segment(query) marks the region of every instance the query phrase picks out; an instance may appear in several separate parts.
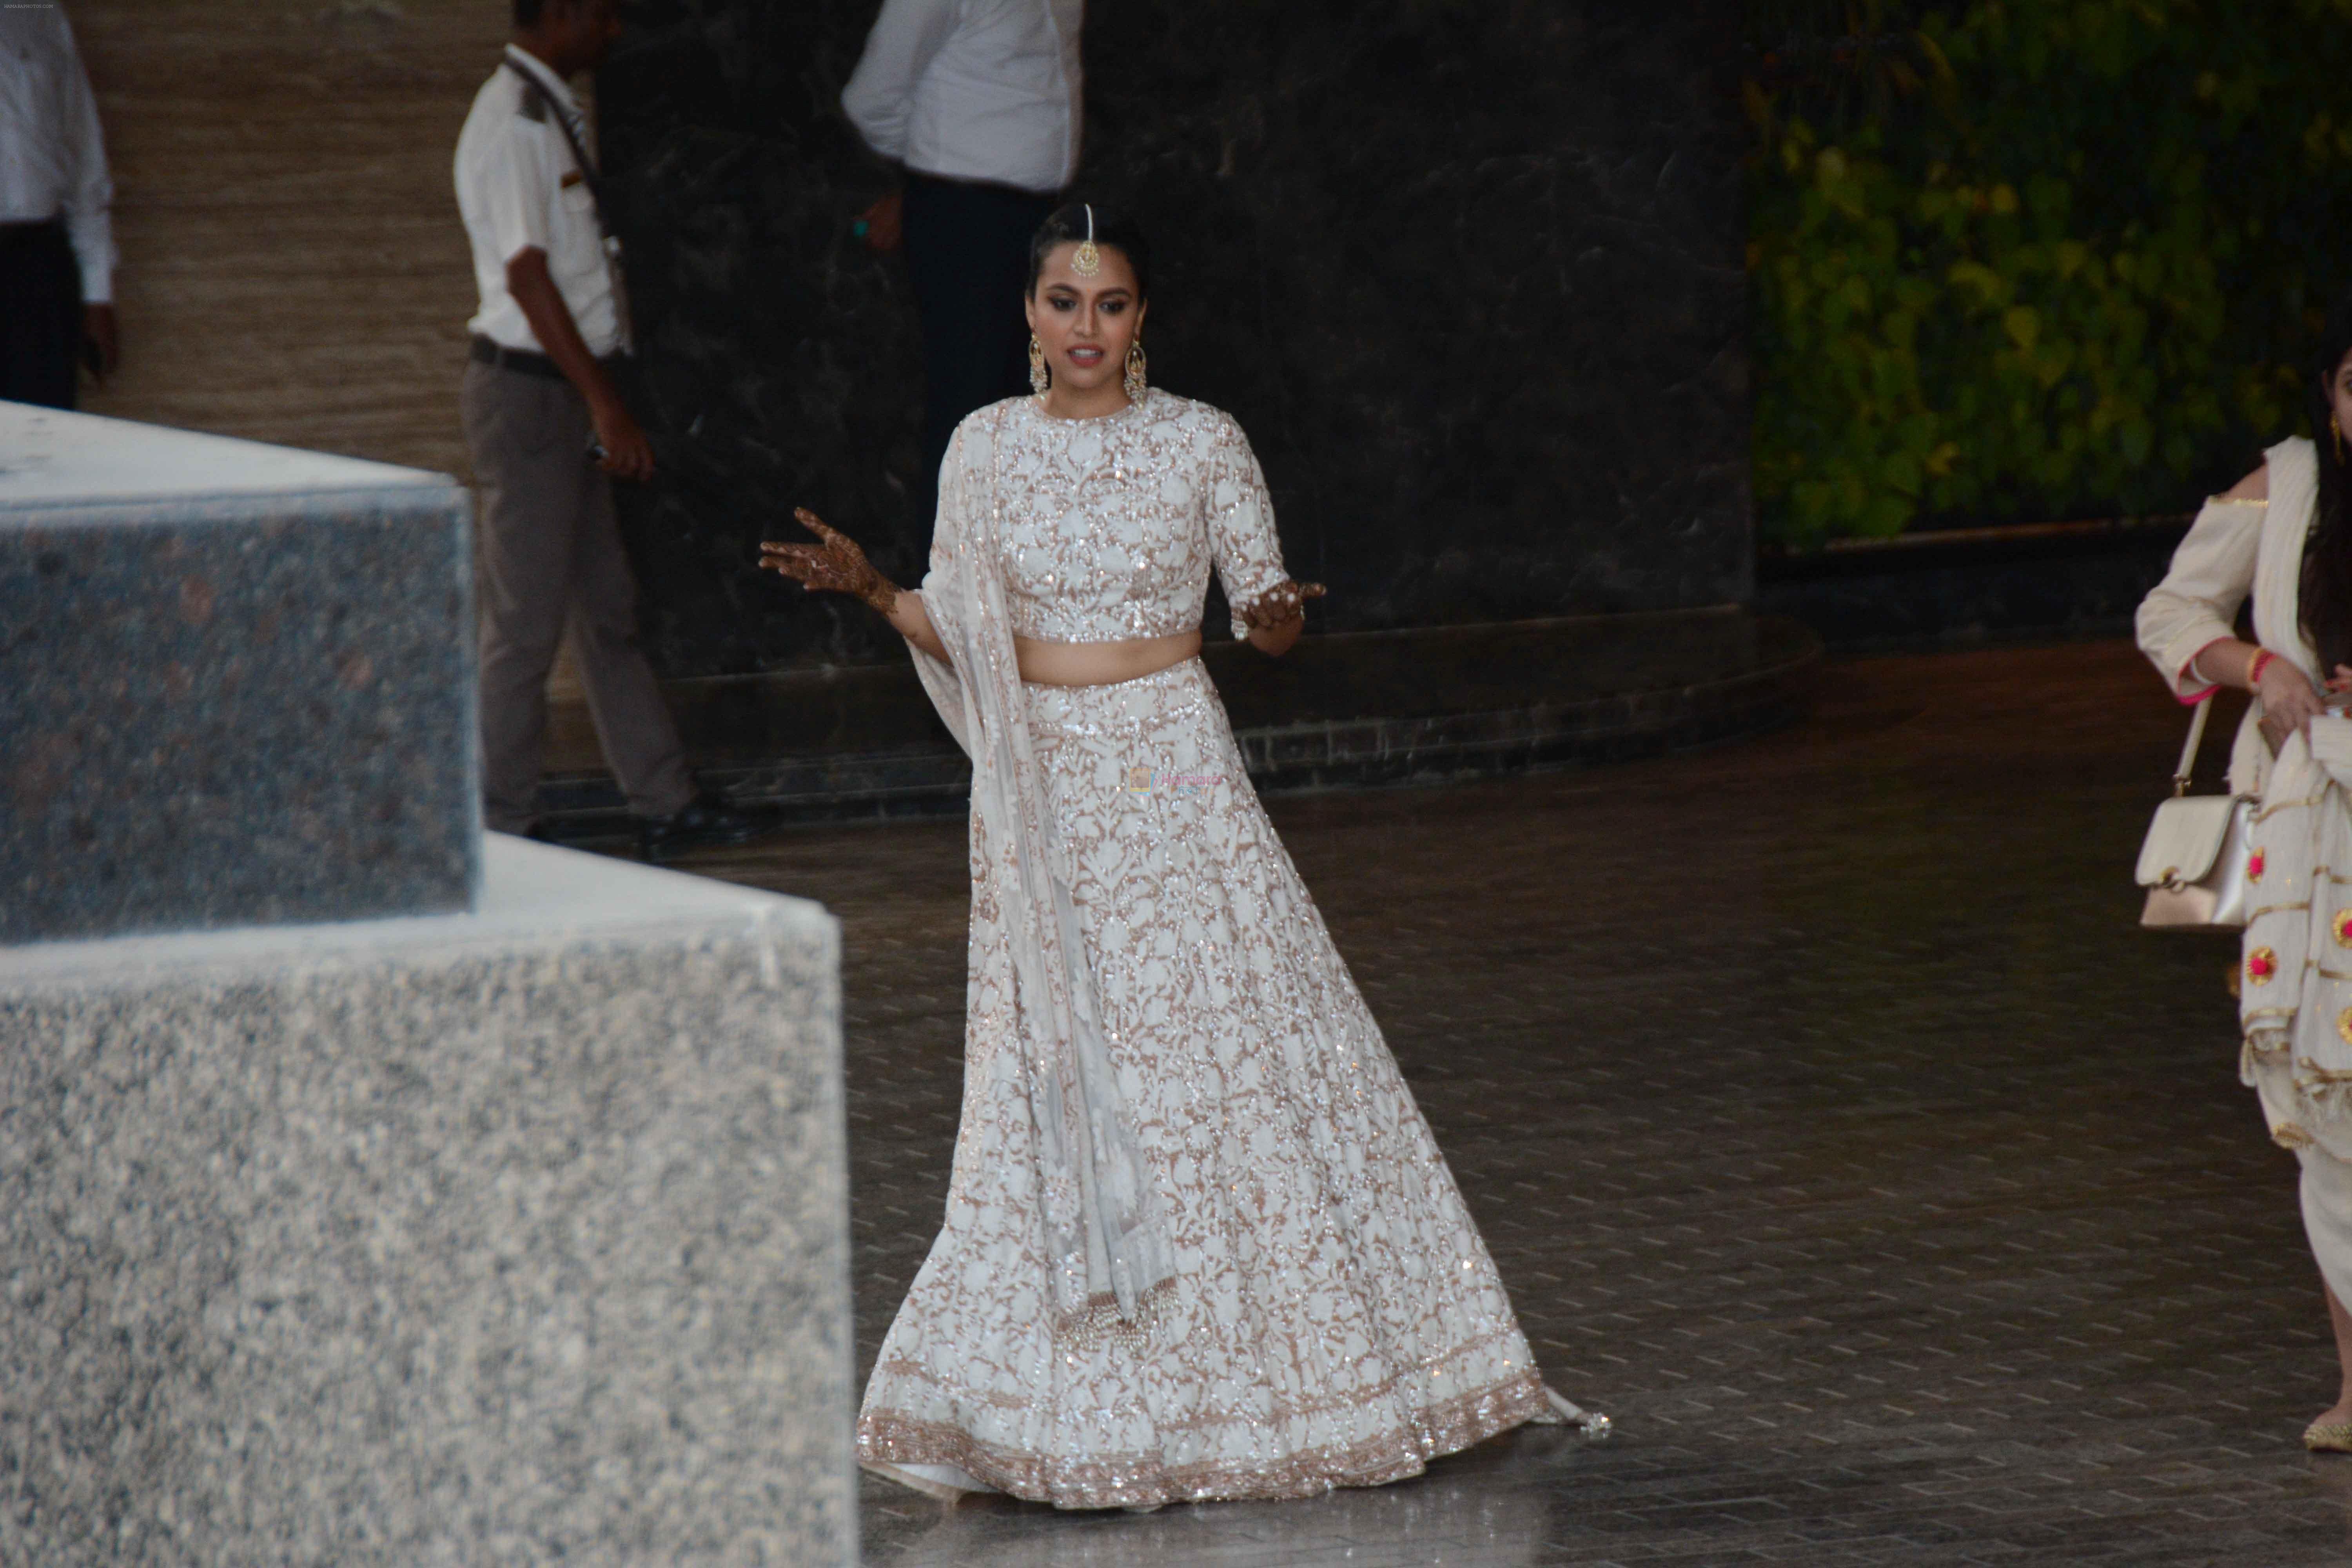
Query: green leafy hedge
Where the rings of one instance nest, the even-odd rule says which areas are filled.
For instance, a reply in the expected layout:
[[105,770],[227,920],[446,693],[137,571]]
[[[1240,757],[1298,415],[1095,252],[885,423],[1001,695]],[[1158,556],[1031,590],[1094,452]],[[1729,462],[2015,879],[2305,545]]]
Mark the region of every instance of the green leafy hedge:
[[1750,0],[1748,108],[1758,135],[1749,184],[1756,367],[1755,479],[1762,536],[1798,548],[1835,536],[1887,536],[1915,526],[2182,510],[2251,466],[2260,448],[2300,424],[2300,368],[2320,316],[2352,269],[2352,0],[2269,0],[2262,6],[2177,0],[1993,0],[1945,11],[1883,3],[1774,5]]

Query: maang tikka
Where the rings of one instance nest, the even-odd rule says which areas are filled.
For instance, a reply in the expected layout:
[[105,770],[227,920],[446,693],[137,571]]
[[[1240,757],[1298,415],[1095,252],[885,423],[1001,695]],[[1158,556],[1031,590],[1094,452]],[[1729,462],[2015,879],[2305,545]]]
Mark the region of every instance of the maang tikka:
[[1091,279],[1098,274],[1100,268],[1100,254],[1095,240],[1095,221],[1090,204],[1085,204],[1087,234],[1076,248],[1072,262],[1072,270],[1079,277]]

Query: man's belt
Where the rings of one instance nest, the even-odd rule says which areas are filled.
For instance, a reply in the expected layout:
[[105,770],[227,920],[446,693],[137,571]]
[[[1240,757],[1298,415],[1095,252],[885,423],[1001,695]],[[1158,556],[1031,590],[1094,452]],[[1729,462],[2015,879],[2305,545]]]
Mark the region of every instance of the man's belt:
[[[561,381],[569,380],[551,357],[536,353],[508,348],[480,335],[474,335],[470,342],[469,356],[473,361],[541,378]],[[598,358],[597,363],[610,373],[619,374],[629,357],[625,352],[617,352]]]
[[552,359],[541,353],[508,348],[484,336],[477,335],[471,339],[470,358],[475,362],[544,379],[562,381],[567,379]]
[[0,219],[0,241],[13,241],[54,235],[62,236],[67,230],[62,216],[45,218],[22,220]]

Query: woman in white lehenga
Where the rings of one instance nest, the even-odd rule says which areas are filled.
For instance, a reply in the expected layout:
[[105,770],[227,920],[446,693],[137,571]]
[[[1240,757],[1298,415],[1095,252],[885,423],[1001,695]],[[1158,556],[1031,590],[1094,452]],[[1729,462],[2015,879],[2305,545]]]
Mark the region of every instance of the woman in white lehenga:
[[1215,566],[1243,637],[1271,655],[1289,648],[1318,589],[1286,578],[1260,469],[1236,423],[1213,407],[1147,387],[1140,342],[1148,262],[1139,235],[1094,207],[1070,205],[1039,231],[1029,300],[1034,395],[986,406],[962,422],[943,465],[931,565],[919,594],[889,585],[849,541],[802,512],[822,545],[765,545],[765,563],[809,585],[859,595],[909,638],[924,684],[973,763],[966,1087],[944,1226],[883,1344],[857,1426],[865,1466],[937,1496],[995,1489],[1069,1508],[1150,1508],[1171,1500],[1296,1497],[1418,1474],[1428,1460],[1531,1420],[1606,1425],[1547,1391],[1480,1237],[1373,1021],[1246,778],[1222,706],[1197,658],[1206,576]]

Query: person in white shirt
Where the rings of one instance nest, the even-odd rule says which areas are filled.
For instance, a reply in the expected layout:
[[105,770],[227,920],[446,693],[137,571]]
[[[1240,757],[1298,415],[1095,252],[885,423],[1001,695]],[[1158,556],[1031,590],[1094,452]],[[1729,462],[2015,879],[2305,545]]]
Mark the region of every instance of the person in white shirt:
[[111,291],[116,258],[110,219],[111,187],[95,101],[64,12],[55,5],[0,5],[0,399],[71,408],[77,398],[77,361],[85,355],[101,379],[119,361],[119,334]]
[[742,842],[766,828],[762,820],[694,789],[674,723],[638,640],[634,584],[621,543],[610,479],[646,479],[655,468],[651,445],[617,391],[613,371],[628,344],[627,305],[618,274],[619,248],[607,234],[588,127],[565,79],[599,63],[620,30],[615,0],[512,0],[514,32],[499,68],[478,92],[457,144],[454,175],[480,294],[460,408],[479,494],[480,716],[486,822],[494,830],[535,834],[550,672],[568,626],[603,749],[640,825],[643,851],[653,860],[698,844]]
[[875,152],[904,167],[904,193],[887,195],[863,215],[869,246],[888,251],[903,239],[919,312],[926,374],[925,466],[918,502],[927,531],[939,468],[957,424],[973,409],[1028,390],[1027,331],[1023,312],[1032,238],[1076,174],[1082,117],[1081,30],[1085,0],[885,0],[841,100],[845,113]]

